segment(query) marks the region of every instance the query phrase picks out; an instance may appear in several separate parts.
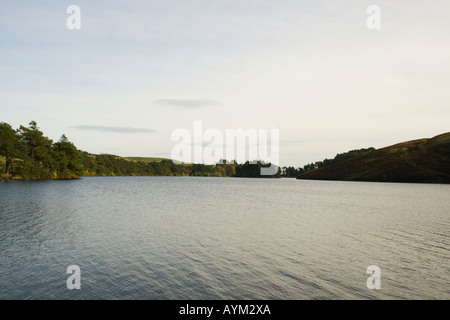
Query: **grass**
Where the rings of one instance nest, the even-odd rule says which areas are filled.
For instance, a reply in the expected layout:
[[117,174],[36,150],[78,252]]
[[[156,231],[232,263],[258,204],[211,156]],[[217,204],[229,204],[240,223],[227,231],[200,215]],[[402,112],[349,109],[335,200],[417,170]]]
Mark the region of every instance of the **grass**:
[[142,162],[160,162],[166,160],[171,160],[166,158],[150,157],[122,157],[125,159],[129,161]]

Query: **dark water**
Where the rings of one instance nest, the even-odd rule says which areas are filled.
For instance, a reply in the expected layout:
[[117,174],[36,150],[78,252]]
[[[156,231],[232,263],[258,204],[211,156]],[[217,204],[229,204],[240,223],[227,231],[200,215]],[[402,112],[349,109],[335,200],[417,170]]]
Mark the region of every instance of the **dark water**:
[[[78,181],[0,182],[0,299],[332,299],[450,299],[449,237],[450,231],[450,186],[443,185],[299,181],[286,179],[196,178],[190,177],[105,177],[101,178],[84,178]],[[381,268],[381,290],[368,290],[366,268],[374,264]],[[68,290],[66,268],[77,264],[81,270],[81,290]]]

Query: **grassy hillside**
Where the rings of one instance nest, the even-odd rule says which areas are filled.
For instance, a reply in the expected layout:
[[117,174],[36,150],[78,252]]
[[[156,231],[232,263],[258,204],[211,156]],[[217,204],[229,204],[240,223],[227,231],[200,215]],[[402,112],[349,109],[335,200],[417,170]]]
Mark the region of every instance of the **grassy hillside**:
[[364,181],[395,182],[441,183],[450,183],[450,133],[446,133],[430,139],[422,139],[405,142],[366,153],[323,168],[315,169],[299,175],[298,179],[325,180]]
[[149,162],[160,162],[166,160],[171,160],[166,158],[147,157],[122,157],[125,159],[131,161]]

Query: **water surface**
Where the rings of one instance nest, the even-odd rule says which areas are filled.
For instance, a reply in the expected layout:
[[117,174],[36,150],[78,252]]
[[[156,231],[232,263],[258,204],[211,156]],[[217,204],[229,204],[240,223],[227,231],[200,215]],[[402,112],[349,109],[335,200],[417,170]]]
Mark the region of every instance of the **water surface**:
[[[316,299],[450,299],[449,237],[450,231],[450,185],[312,181],[301,181],[289,179],[260,179],[181,177],[91,177],[73,181],[13,181],[0,183],[0,299]],[[381,268],[381,290],[368,290],[366,268],[374,264]],[[81,270],[81,290],[68,290],[66,268],[77,264]]]

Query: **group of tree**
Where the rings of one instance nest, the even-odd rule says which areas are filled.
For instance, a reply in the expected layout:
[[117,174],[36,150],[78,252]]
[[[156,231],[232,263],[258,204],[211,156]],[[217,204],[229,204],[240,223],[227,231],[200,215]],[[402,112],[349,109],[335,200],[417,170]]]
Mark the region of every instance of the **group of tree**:
[[[216,165],[174,163],[172,160],[166,160],[150,162],[138,161],[131,161],[118,156],[105,154],[99,155],[95,155],[85,152],[81,152],[81,160],[84,176],[197,176],[220,177],[265,177],[260,174],[260,168],[267,165],[259,161],[255,163],[248,163],[239,164],[234,161],[219,161]],[[280,170],[272,177],[281,177],[281,170]]]
[[332,159],[325,159],[322,161],[316,161],[318,162],[308,164],[302,167],[297,168],[291,167],[283,167],[281,170],[281,177],[289,177],[296,178],[301,174],[315,169],[325,167],[330,165],[335,164],[353,157],[375,150],[372,146],[371,148],[365,148],[352,150],[347,152],[338,154]]
[[277,167],[277,173],[274,175],[266,175],[262,176],[261,173],[261,169],[264,167],[269,167],[271,163],[267,163],[260,161],[254,161],[250,162],[248,161],[242,164],[235,164],[236,168],[236,172],[235,176],[238,177],[265,178],[280,178],[281,176],[281,168]]
[[54,142],[43,134],[39,129],[35,121],[31,121],[28,128],[21,125],[19,129],[15,130],[8,123],[0,122],[0,156],[4,156],[3,178],[9,178],[14,176],[26,179],[42,179],[57,178],[66,179],[78,177],[82,172],[82,168],[80,160],[80,154],[76,147],[63,134],[58,142]]
[[[77,149],[73,143],[69,141],[64,133],[58,142],[54,142],[43,134],[38,127],[36,121],[31,121],[28,127],[21,126],[16,130],[6,123],[0,122],[0,168],[3,178],[8,179],[12,178],[25,179],[71,179],[83,176],[205,176],[228,177],[260,177],[260,168],[268,165],[261,162],[239,164],[234,161],[230,163],[222,161],[215,165],[193,164],[176,164],[170,160],[166,160],[150,162],[138,161],[131,161],[115,155],[106,154],[94,155]],[[274,177],[280,177],[281,171],[280,169]]]

